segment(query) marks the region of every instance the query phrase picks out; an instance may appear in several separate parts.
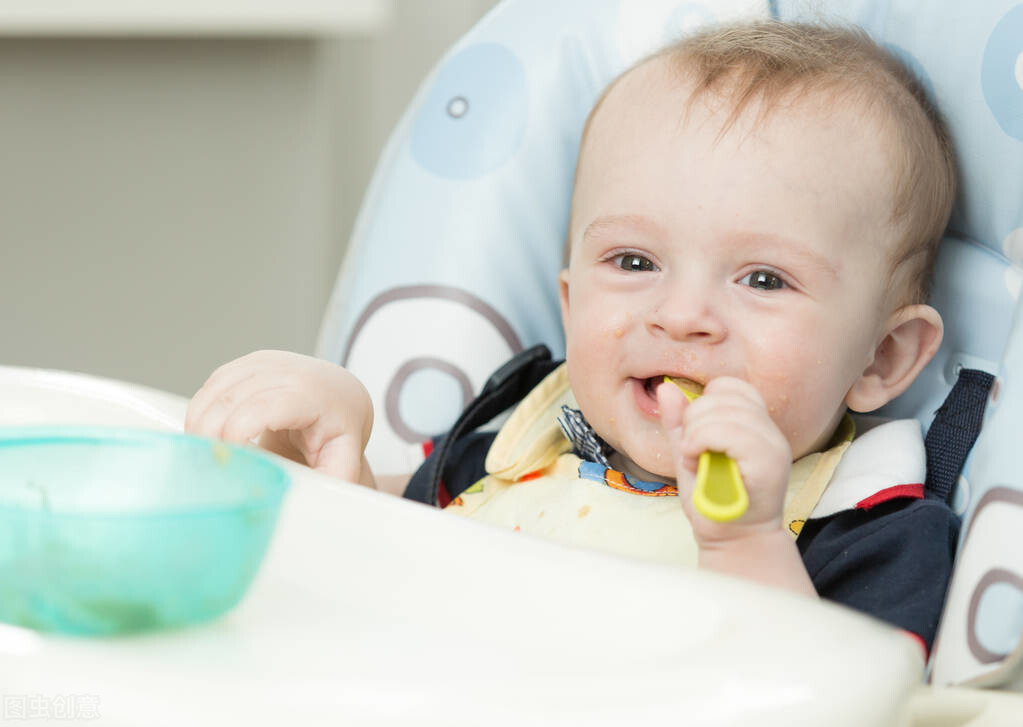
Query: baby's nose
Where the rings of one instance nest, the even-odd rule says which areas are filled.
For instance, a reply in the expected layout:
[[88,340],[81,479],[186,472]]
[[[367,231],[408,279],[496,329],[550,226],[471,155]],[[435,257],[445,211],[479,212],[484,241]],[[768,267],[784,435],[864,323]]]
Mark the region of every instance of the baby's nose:
[[727,337],[727,327],[722,319],[720,309],[707,297],[676,292],[660,301],[652,310],[647,321],[647,327],[654,335],[665,336],[673,339],[706,343],[716,343]]

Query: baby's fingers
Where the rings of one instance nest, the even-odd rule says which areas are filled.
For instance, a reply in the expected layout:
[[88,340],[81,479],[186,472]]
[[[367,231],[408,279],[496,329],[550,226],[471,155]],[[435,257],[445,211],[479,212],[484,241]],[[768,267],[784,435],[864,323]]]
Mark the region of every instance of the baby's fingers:
[[325,442],[318,452],[310,456],[308,463],[313,469],[352,483],[359,483],[362,475],[361,469],[363,454],[360,437],[349,435],[344,435],[336,437]]
[[[254,371],[225,387],[219,387],[212,389],[200,399],[198,394],[189,407],[190,416],[186,418],[186,430],[204,436],[226,440],[225,427],[239,409],[255,397],[264,397],[275,392],[278,398],[285,398],[283,390],[287,387],[280,379],[267,376],[263,371]],[[204,394],[205,388],[199,394]]]
[[668,443],[676,473],[686,469],[695,473],[697,460],[685,455],[682,450],[685,434],[684,422],[687,410],[691,404],[687,398],[678,387],[670,383],[664,383],[657,387],[656,394],[664,436]]
[[741,400],[757,407],[766,408],[765,402],[761,394],[750,382],[734,377],[725,376],[712,379],[707,385],[704,391],[705,396],[710,395],[713,399],[729,400]]
[[185,421],[185,430],[210,437],[211,422],[223,418],[223,409],[230,410],[232,404],[238,401],[238,388],[262,374],[263,368],[251,364],[251,354],[221,366],[212,373],[207,380],[191,399],[187,409]]
[[702,421],[699,426],[688,426],[686,438],[680,450],[684,457],[699,457],[704,451],[723,452],[737,463],[751,500],[751,513],[758,518],[773,518],[779,515],[787,483],[791,459],[791,451],[787,441],[776,428],[749,426],[724,419]]
[[[192,398],[187,409],[185,421],[185,430],[209,436],[210,423],[223,418],[224,413],[221,409],[229,410],[246,395],[246,391],[242,387],[267,377],[266,375],[278,369],[288,353],[276,351],[256,351],[224,364],[216,369]],[[247,387],[254,390],[258,385]]]
[[673,384],[666,382],[659,385],[656,390],[656,396],[662,424],[665,430],[681,430],[683,423],[683,416],[688,406],[689,402],[687,398],[679,388]]
[[751,452],[771,451],[779,446],[780,442],[775,440],[765,428],[753,426],[723,417],[706,417],[696,421],[687,421],[686,436],[680,447],[682,454],[688,457],[698,457],[702,452],[709,451],[722,452],[738,461],[748,460]]
[[281,395],[282,386],[272,389],[266,389],[245,398],[236,405],[224,419],[219,431],[207,435],[227,441],[243,444],[248,443],[266,431],[306,430],[315,425],[319,417],[319,412],[314,403],[292,391],[288,391],[287,395]]

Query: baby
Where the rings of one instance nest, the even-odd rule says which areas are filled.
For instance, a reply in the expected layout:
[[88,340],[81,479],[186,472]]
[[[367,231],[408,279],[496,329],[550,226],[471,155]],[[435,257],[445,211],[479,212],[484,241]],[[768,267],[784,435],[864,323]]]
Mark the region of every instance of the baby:
[[[905,391],[940,346],[943,322],[926,302],[933,259],[954,199],[955,169],[947,133],[908,72],[859,32],[767,22],[705,31],[640,62],[612,84],[590,114],[581,147],[572,202],[567,269],[560,275],[560,296],[567,346],[566,363],[530,392],[498,434],[471,434],[485,443],[443,472],[456,497],[450,509],[490,522],[641,557],[682,562],[836,600],[900,626],[931,644],[953,560],[958,521],[941,500],[924,498],[924,456],[917,422],[888,422],[868,430],[847,413],[873,411]],[[374,413],[366,390],[350,373],[332,363],[282,352],[256,352],[218,369],[191,402],[185,427],[192,432],[243,443],[259,436],[261,446],[347,480],[376,485],[363,455]],[[737,463],[749,494],[749,511],[731,523],[708,520],[691,506],[697,460],[704,451],[724,452]],[[665,375],[705,385],[704,395],[690,403]]]

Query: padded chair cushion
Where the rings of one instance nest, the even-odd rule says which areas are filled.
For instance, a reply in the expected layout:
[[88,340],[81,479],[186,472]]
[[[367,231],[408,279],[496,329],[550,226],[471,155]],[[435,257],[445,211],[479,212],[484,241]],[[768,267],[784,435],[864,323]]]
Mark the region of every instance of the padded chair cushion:
[[[919,418],[926,428],[962,366],[998,373],[1000,395],[965,470],[956,505],[967,517],[960,559],[935,655],[934,672],[937,681],[1023,682],[1018,665],[1023,659],[1023,563],[1018,538],[1023,529],[1023,457],[1018,434],[1023,413],[1023,322],[1010,333],[1021,282],[1018,266],[1023,260],[1023,5],[1016,0],[706,0],[702,3],[666,0],[505,0],[449,51],[423,85],[386,147],[367,195],[321,331],[318,355],[347,365],[366,383],[378,411],[367,456],[380,473],[412,472],[424,457],[419,443],[447,429],[494,369],[522,348],[545,342],[558,358],[564,351],[556,294],[578,143],[586,113],[604,87],[628,65],[679,35],[708,23],[744,17],[847,21],[861,25],[914,69],[948,120],[961,162],[962,193],[937,265],[934,301],[947,323],[941,351],[908,392],[881,413]],[[1009,356],[999,365],[1009,340]]]

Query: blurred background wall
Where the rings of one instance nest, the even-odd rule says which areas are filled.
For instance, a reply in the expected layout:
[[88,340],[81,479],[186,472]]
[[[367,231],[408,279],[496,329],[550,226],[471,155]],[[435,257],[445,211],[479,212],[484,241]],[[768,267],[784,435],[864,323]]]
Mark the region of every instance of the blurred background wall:
[[[190,396],[218,364],[258,348],[280,348],[312,354],[319,324],[356,214],[378,154],[416,88],[444,51],[494,4],[494,0],[359,0],[360,16],[350,21],[335,10],[350,0],[335,0],[330,23],[319,20],[314,0],[297,15],[288,0],[233,3],[228,0],[191,0],[180,5],[177,24],[148,16],[140,0],[125,23],[116,0],[85,4],[107,9],[108,18],[40,16],[45,0],[5,1],[0,7],[0,364],[56,368],[118,378]],[[246,7],[277,8],[280,18],[246,18]],[[221,2],[220,17],[204,16]],[[37,8],[27,20],[18,9]]]

